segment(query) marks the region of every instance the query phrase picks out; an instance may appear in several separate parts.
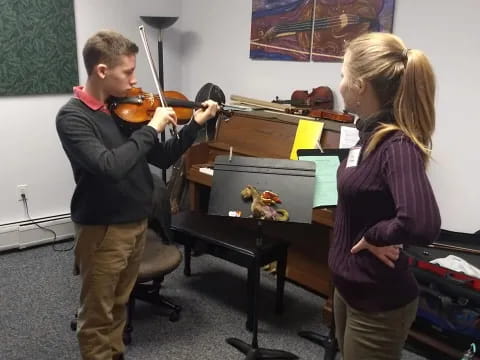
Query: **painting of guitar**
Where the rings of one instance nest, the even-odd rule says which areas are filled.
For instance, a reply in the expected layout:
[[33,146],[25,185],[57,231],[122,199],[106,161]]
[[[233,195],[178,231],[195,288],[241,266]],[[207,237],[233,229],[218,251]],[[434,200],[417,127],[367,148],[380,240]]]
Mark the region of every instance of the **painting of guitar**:
[[307,61],[342,61],[344,46],[346,42],[365,32],[372,31],[382,31],[391,32],[393,21],[394,0],[269,0],[253,0],[251,35],[250,57],[254,59],[261,59]]

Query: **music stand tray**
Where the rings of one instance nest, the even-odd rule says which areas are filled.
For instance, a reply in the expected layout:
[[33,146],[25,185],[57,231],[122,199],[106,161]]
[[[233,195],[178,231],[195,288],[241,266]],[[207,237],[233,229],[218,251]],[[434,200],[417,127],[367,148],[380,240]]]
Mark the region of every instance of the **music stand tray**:
[[[262,244],[263,238],[262,228],[265,221],[270,226],[288,226],[293,223],[311,223],[312,217],[313,195],[315,180],[315,166],[314,162],[293,160],[235,156],[231,159],[227,156],[217,156],[214,166],[213,182],[210,195],[208,214],[219,216],[231,216],[232,212],[248,221],[256,221],[257,228],[255,241],[258,249]],[[260,192],[268,190],[278,194],[282,203],[275,207],[288,210],[289,218],[288,223],[277,221],[271,221],[263,219],[255,219],[251,217],[251,201],[244,201],[240,193],[247,185],[252,185]],[[246,355],[246,359],[299,359],[296,355],[286,351],[258,347],[258,320],[257,311],[253,311],[253,318],[252,343],[248,344],[240,339],[229,338],[225,341]],[[257,307],[257,288],[254,292],[253,305]],[[259,287],[259,281],[254,281],[255,286]]]

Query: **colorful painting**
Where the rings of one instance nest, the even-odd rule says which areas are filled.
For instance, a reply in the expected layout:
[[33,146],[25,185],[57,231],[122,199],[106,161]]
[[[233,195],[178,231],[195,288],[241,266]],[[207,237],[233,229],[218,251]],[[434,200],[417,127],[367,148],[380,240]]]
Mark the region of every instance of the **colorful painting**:
[[333,62],[342,61],[346,43],[361,34],[372,31],[391,32],[393,25],[394,4],[395,0],[252,0],[252,9],[251,37],[250,46],[250,58],[255,59],[286,60],[297,61],[326,61]]

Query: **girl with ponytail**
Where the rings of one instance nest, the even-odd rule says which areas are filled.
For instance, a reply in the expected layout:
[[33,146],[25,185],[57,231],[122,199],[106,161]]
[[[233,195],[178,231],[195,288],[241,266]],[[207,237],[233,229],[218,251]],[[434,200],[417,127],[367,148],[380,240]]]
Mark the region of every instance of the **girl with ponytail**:
[[330,249],[329,263],[335,288],[334,301],[334,313],[336,325],[336,335],[344,360],[399,360],[409,329],[415,318],[418,302],[418,286],[408,267],[408,259],[401,249],[404,244],[426,245],[434,241],[440,232],[440,213],[425,170],[431,156],[432,136],[435,125],[435,80],[431,63],[422,51],[408,48],[398,36],[385,33],[367,33],[351,41],[345,51],[340,90],[347,111],[357,114],[359,118],[356,124],[361,139],[338,169],[338,201],[334,231],[334,241]]

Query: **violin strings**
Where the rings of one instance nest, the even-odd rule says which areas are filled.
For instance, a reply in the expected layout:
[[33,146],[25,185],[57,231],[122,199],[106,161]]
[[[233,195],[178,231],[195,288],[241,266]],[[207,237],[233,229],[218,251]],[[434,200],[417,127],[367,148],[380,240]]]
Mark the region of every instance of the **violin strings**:
[[[312,19],[311,25],[310,44],[310,50],[309,61],[312,61],[312,55],[314,43],[314,36],[313,36],[315,28],[315,16],[313,16]],[[314,0],[313,9],[316,9],[316,0]]]
[[[256,46],[275,49],[279,50],[283,50],[304,55],[309,55],[310,53],[306,51],[298,50],[284,47],[269,45],[264,43],[260,43],[255,41],[251,41],[250,44]],[[327,57],[333,59],[342,60],[344,56],[338,56],[329,54],[319,53],[312,52],[312,55],[316,56],[320,56]]]
[[[276,32],[299,31],[305,31],[311,29],[311,22],[310,21],[306,22],[297,23],[289,24],[284,24],[275,26]],[[341,17],[343,15],[339,15],[334,17],[324,18],[317,20],[314,19],[315,29],[332,27],[346,23]],[[347,23],[346,25],[356,24],[360,22],[359,16],[351,14],[342,14],[346,17]]]
[[[334,17],[326,18],[322,18],[322,20],[314,20],[314,26],[312,26],[310,22],[306,22],[291,24],[287,24],[277,25],[272,28],[275,30],[275,36],[277,37],[282,36],[279,34],[284,34],[293,35],[297,32],[312,31],[312,29],[317,30],[325,29],[330,27],[341,26],[345,26],[352,25],[360,23],[360,17],[356,15],[348,14],[344,14],[346,17],[346,22],[340,18],[341,15]],[[262,40],[262,38],[258,38],[250,40],[256,42]]]

